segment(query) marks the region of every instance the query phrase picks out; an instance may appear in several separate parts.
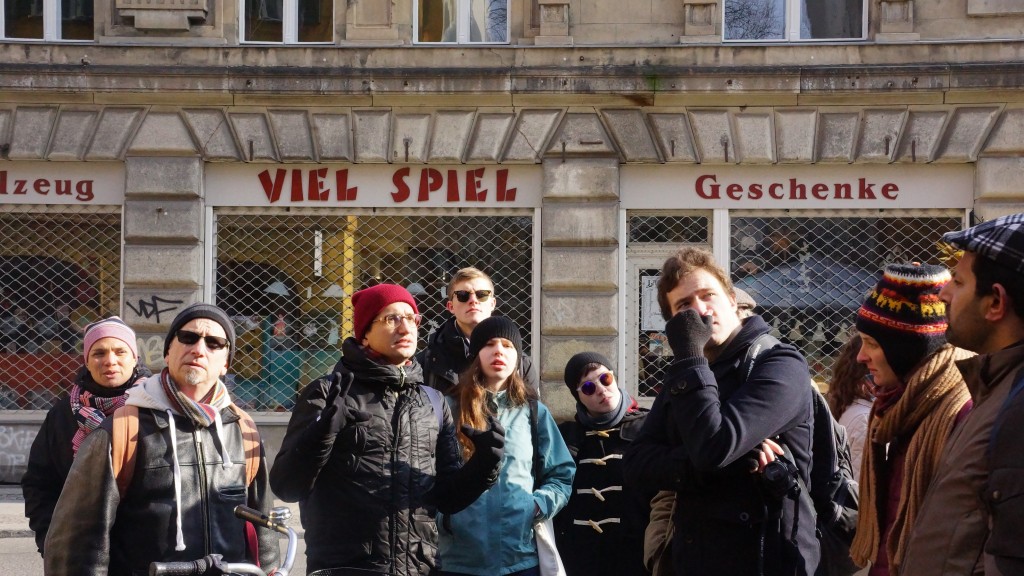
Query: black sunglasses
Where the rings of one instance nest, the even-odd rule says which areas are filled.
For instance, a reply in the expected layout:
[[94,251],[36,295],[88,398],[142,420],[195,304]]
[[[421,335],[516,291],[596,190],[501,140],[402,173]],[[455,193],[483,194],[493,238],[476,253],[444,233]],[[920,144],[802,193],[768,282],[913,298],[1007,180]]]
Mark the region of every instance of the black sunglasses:
[[[581,384],[577,390],[588,396],[593,395],[597,390],[598,383],[588,380]],[[614,378],[612,372],[604,372],[597,379],[600,384],[606,387],[611,386],[614,382]]]
[[479,302],[485,302],[489,300],[492,294],[492,290],[479,290],[473,291],[461,290],[453,291],[454,298],[457,298],[459,302],[464,303],[469,302],[470,295],[474,295]]
[[206,346],[210,351],[215,351],[227,348],[229,344],[227,339],[215,336],[202,336],[196,332],[180,329],[175,332],[175,338],[182,344],[188,346],[195,345],[201,338]]

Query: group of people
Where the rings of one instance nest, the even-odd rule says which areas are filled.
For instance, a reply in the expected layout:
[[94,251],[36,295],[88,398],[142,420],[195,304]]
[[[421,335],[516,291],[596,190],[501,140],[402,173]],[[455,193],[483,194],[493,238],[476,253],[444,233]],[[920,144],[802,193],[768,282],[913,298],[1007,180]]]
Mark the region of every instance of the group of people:
[[[25,480],[26,510],[49,575],[144,573],[152,561],[192,560],[214,551],[229,561],[274,566],[279,552],[274,534],[233,519],[236,503],[267,511],[273,494],[300,505],[309,572],[435,576],[545,576],[553,548],[568,575],[815,575],[821,558],[813,504],[802,489],[777,490],[764,471],[783,461],[795,487],[811,485],[815,399],[805,359],[796,348],[784,343],[752,351],[771,329],[707,251],[686,247],[664,262],[657,293],[673,358],[652,409],[642,409],[617,379],[612,361],[594,351],[572,355],[564,369],[564,383],[577,404],[575,418],[558,425],[539,397],[539,378],[515,323],[494,313],[498,301],[492,279],[474,267],[458,271],[447,287],[449,318],[417,351],[420,314],[414,297],[400,285],[378,284],[352,294],[353,329],[332,372],[302,387],[272,468],[250,417],[232,403],[223,381],[235,349],[234,328],[223,310],[208,304],[189,305],[172,322],[165,344],[166,369],[153,376],[138,367],[134,333],[116,317],[97,322],[84,331],[85,363],[67,399],[50,411],[33,447]],[[1024,214],[1015,214],[943,237],[963,253],[954,269],[912,263],[888,265],[857,313],[856,330],[835,364],[830,401],[835,415],[847,425],[860,485],[860,514],[850,556],[873,576],[952,574],[1024,574],[1021,495],[1024,367]]]

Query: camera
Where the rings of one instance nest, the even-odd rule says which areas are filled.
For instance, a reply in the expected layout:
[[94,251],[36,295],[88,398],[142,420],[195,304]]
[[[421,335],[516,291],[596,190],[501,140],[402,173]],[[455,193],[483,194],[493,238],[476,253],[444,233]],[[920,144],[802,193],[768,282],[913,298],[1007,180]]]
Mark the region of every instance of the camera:
[[799,491],[799,485],[797,477],[798,470],[794,464],[782,456],[767,464],[761,474],[761,485],[767,495],[772,498],[780,500],[788,496],[795,496]]

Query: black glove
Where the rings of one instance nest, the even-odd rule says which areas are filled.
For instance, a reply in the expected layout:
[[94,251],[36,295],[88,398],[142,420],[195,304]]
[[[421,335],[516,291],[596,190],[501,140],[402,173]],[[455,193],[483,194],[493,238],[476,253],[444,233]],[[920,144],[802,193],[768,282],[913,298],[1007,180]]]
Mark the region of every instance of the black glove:
[[492,416],[488,416],[488,428],[481,430],[476,429],[464,424],[460,427],[462,432],[474,446],[474,453],[470,460],[476,466],[489,469],[497,465],[503,457],[505,441],[505,431],[501,424]]
[[711,339],[713,316],[700,316],[697,311],[691,308],[678,313],[669,320],[665,327],[665,333],[667,337],[675,358],[684,358],[703,357],[705,344]]
[[333,440],[341,430],[351,423],[367,422],[370,418],[370,413],[353,409],[345,405],[345,400],[354,381],[350,379],[344,386],[340,383],[332,383],[325,398],[325,405],[318,416],[308,427],[305,436],[310,442],[317,442],[325,440]]

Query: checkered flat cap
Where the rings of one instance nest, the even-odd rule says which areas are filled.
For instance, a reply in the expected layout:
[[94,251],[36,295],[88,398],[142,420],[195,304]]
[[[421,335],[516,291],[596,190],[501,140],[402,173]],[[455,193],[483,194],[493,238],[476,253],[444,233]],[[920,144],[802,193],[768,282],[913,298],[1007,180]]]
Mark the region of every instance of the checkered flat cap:
[[957,248],[972,252],[989,259],[1006,268],[1024,275],[1024,213],[1016,213],[984,222],[966,230],[946,233],[942,236],[943,241]]

